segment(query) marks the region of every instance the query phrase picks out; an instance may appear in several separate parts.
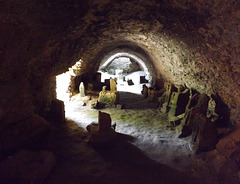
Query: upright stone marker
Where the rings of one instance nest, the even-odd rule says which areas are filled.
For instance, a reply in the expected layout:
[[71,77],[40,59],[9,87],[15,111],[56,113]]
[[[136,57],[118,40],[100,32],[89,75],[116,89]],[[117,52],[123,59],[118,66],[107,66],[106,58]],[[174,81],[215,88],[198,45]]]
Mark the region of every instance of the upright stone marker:
[[51,113],[52,119],[55,123],[60,124],[64,123],[65,121],[65,109],[64,102],[60,100],[56,99],[54,99],[52,100],[51,109]]
[[116,81],[114,79],[110,79],[110,91],[117,91],[116,85]]
[[81,97],[85,97],[85,89],[84,84],[85,83],[81,82],[79,88],[79,92]]
[[106,113],[99,111],[98,121],[99,131],[100,133],[109,132],[107,131],[111,130],[111,118],[109,114],[107,113]]

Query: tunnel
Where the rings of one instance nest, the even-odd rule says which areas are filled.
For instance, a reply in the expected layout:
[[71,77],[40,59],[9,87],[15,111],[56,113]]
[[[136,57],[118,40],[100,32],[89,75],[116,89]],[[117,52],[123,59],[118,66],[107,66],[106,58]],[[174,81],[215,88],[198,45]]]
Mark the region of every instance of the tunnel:
[[[46,183],[182,183],[237,184],[240,180],[239,146],[240,94],[240,35],[239,31],[240,21],[240,3],[236,0],[145,0],[100,0],[25,0],[23,1],[0,1],[0,159],[0,183]],[[112,125],[110,138],[115,137],[111,143],[96,145],[91,144],[91,140],[101,141],[102,135],[94,134],[103,116]],[[93,136],[100,136],[99,140]]]

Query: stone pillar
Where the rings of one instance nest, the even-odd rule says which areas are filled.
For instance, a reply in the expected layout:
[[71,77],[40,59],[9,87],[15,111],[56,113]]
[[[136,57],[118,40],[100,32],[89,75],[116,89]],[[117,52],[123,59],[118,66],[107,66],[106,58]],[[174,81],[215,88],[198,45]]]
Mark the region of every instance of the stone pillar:
[[52,119],[51,117],[52,121],[53,121],[58,124],[64,123],[65,121],[65,111],[64,102],[60,100],[56,99],[54,99],[53,101],[52,99],[51,110],[51,115]]
[[111,105],[118,104],[119,100],[119,93],[116,91],[106,91],[106,86],[103,86],[102,90],[99,94],[98,102],[99,101],[101,103]]
[[85,97],[85,89],[84,84],[85,83],[81,82],[79,88],[80,97]]
[[110,91],[117,91],[116,85],[116,81],[114,79],[110,79]]
[[98,121],[99,131],[101,133],[103,133],[107,131],[111,130],[111,118],[109,114],[99,111]]

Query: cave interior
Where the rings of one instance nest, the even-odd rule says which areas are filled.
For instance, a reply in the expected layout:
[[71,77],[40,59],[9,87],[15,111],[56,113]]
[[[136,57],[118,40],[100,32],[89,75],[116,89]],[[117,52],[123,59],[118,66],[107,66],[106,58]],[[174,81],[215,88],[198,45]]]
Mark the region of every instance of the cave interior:
[[[197,0],[111,0],[54,0],[30,0],[18,1],[0,1],[0,154],[0,183],[7,184],[19,183],[23,184],[84,183],[177,183],[240,184],[240,32],[240,2],[236,0],[211,0],[207,1]],[[111,122],[109,131],[101,121]]]

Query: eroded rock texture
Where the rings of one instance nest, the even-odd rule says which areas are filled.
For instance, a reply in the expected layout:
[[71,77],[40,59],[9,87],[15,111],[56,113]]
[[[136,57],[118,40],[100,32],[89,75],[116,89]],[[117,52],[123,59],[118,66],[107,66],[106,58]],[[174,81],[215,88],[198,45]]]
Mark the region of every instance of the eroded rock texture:
[[239,31],[240,21],[240,3],[236,0],[212,0],[208,1],[196,0],[157,0],[123,1],[115,0],[111,1],[105,0],[80,1],[75,0],[65,1],[61,0],[53,1],[44,1],[32,0],[16,1],[0,1],[0,109],[18,109],[24,112],[33,111],[40,113],[50,106],[52,100],[55,96],[55,86],[54,77],[63,72],[82,58],[82,73],[91,73],[97,70],[101,61],[105,56],[122,51],[133,53],[143,59],[153,76],[153,81],[157,86],[162,82],[170,82],[176,85],[181,85],[195,89],[200,93],[213,94],[218,94],[223,101],[231,109],[231,120],[236,122],[240,120],[240,97],[239,93],[240,83],[240,49],[240,35]]

